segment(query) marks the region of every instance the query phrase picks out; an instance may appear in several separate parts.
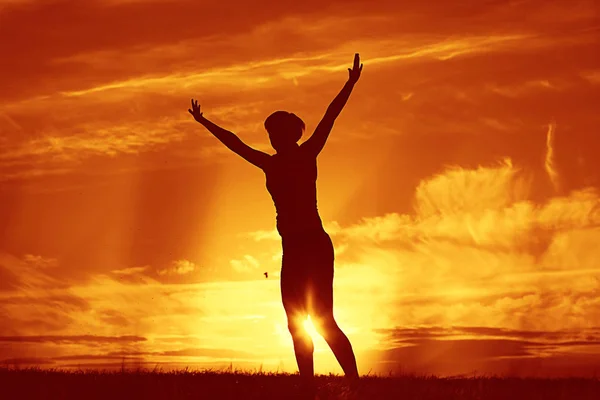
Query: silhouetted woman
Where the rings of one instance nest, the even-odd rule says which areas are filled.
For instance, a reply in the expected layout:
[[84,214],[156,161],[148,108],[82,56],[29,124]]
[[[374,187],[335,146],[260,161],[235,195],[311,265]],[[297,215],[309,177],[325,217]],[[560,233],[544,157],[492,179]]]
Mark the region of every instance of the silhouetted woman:
[[293,339],[294,348],[299,370],[304,386],[310,390],[314,391],[313,342],[302,325],[309,314],[316,330],[322,335],[332,350],[347,377],[356,382],[358,374],[355,358],[351,344],[334,319],[333,302],[334,251],[331,239],[324,229],[318,213],[316,196],[317,156],[323,148],[335,121],[348,99],[352,90],[362,71],[358,52],[354,59],[353,68],[349,69],[349,79],[330,105],[311,137],[301,144],[297,145],[305,128],[304,122],[294,114],[283,111],[276,111],[267,118],[264,124],[276,154],[270,155],[252,148],[245,144],[233,133],[223,129],[204,118],[197,102],[192,99],[192,109],[188,110],[194,117],[227,147],[264,171],[266,178],[266,186],[272,197],[277,211],[277,229],[282,239],[283,256],[282,260],[281,289],[283,304],[287,317],[288,327]]

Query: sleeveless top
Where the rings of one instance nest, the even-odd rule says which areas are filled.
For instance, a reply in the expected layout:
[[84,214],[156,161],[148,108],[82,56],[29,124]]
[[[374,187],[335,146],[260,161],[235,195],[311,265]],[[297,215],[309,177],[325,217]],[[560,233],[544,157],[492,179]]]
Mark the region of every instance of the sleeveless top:
[[300,147],[287,153],[272,155],[268,164],[264,169],[266,177],[266,186],[274,202],[277,214],[277,230],[282,237],[312,231],[323,231],[322,222],[318,213],[316,191],[317,169],[317,162],[316,157],[309,154]]

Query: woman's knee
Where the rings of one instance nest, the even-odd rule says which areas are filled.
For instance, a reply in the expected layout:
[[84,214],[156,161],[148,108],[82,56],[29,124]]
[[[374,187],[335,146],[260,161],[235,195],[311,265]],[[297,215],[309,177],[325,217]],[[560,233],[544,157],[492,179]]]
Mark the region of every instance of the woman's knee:
[[288,329],[292,336],[297,336],[301,335],[305,333],[304,324],[304,320],[306,319],[301,317],[303,316],[288,316]]
[[320,335],[324,337],[337,333],[340,329],[332,314],[327,316],[318,318],[315,318],[316,322],[314,325],[316,330]]
[[303,327],[298,324],[294,322],[288,322],[288,329],[290,333],[292,336],[296,336],[300,334],[303,328]]
[[314,346],[311,337],[305,329],[303,325],[298,319],[294,321],[288,321],[288,329],[292,337],[293,342],[296,349],[302,349],[302,351],[306,351],[310,352],[314,351]]

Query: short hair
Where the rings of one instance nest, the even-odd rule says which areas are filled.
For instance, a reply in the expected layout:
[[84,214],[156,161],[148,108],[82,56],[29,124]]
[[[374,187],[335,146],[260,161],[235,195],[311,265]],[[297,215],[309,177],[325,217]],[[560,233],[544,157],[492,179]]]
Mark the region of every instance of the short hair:
[[298,142],[302,136],[305,129],[305,124],[301,118],[294,114],[286,111],[277,111],[268,116],[264,123],[265,128],[269,134],[274,136],[291,135],[290,139],[294,138],[294,142]]

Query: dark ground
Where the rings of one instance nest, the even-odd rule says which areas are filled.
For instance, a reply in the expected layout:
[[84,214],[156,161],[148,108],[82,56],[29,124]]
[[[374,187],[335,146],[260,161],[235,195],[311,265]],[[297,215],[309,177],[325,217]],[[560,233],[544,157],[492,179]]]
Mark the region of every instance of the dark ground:
[[[19,399],[129,399],[173,399],[298,399],[298,375],[259,373],[241,373],[194,371],[161,372],[144,370],[115,372],[97,371],[70,371],[34,369],[16,369],[0,368],[0,399],[6,400]],[[504,399],[511,400],[562,399],[569,400],[600,399],[600,379],[582,379],[574,378],[554,379],[483,377],[461,378],[445,378],[418,376],[386,377],[364,376],[358,392],[351,392],[341,376],[317,376],[320,399],[362,399],[375,400],[398,399],[408,400],[453,399]]]

